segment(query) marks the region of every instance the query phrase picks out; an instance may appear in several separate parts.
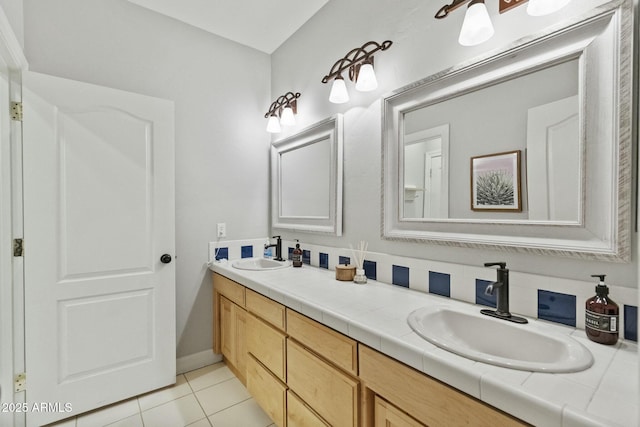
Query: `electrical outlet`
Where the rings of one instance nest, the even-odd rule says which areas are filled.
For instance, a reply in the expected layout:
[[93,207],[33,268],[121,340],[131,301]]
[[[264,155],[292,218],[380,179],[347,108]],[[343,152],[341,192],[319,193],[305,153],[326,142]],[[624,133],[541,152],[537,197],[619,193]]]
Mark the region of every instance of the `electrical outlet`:
[[218,223],[217,226],[217,237],[222,238],[222,237],[226,237],[226,223]]

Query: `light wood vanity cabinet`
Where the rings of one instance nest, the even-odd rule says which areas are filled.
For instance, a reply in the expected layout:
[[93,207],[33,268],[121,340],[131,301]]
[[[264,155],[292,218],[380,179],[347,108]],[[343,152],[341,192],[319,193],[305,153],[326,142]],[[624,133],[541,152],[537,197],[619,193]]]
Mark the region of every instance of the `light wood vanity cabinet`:
[[396,414],[390,415],[387,407],[377,407],[380,403],[379,396],[393,405],[392,410],[400,414],[404,412],[409,415],[409,422],[413,418],[431,427],[470,425],[479,427],[508,426],[527,426],[523,422],[426,375],[363,345],[359,345],[359,356],[360,378],[364,385],[376,394],[375,398],[368,401],[374,404],[373,417],[375,425],[408,425],[423,425],[421,424],[402,424],[402,421],[393,421],[397,424],[387,424],[383,421],[386,416],[398,420]]
[[478,426],[525,426],[526,424],[488,405],[364,345],[218,274],[214,274],[214,351],[223,354],[230,368],[247,387],[252,396],[279,427],[342,427],[431,427],[469,425]]

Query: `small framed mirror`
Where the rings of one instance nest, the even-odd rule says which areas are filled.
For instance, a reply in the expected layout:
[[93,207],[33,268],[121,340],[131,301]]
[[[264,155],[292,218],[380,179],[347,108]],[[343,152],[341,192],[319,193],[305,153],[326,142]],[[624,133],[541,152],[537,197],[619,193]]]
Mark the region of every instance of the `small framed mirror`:
[[274,142],[271,147],[271,157],[272,227],[277,228],[330,234],[340,236],[342,232],[343,116],[339,114],[313,125],[290,137]]
[[623,262],[629,260],[631,243],[632,119],[632,55],[633,1],[616,0],[595,8],[587,14],[469,62],[448,69],[402,88],[383,99],[383,152],[382,237],[391,240],[422,241],[453,246],[473,247]]

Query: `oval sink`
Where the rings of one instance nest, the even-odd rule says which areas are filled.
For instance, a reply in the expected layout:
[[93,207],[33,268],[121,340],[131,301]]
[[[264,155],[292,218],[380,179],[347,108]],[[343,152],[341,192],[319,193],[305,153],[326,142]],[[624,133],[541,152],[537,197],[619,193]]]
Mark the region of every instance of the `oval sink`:
[[437,346],[464,357],[481,362],[508,368],[530,371],[555,373],[566,372],[577,372],[589,368],[593,363],[593,357],[587,348],[569,336],[555,331],[543,325],[532,323],[522,325],[482,315],[477,308],[455,308],[447,306],[435,306],[418,309],[407,316],[410,327],[423,338]]
[[272,259],[258,258],[247,258],[239,260],[233,262],[232,267],[243,270],[272,270],[284,268],[289,267],[290,263],[287,261],[277,261]]

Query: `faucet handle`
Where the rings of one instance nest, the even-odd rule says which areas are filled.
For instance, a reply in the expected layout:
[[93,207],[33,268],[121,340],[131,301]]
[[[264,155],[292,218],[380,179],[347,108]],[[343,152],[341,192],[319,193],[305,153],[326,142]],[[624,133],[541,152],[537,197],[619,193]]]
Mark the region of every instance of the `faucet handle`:
[[282,237],[279,235],[275,235],[277,236],[272,236],[272,238],[279,239]]
[[506,262],[494,262],[492,263],[485,263],[484,266],[486,267],[499,266],[501,270],[506,268]]

